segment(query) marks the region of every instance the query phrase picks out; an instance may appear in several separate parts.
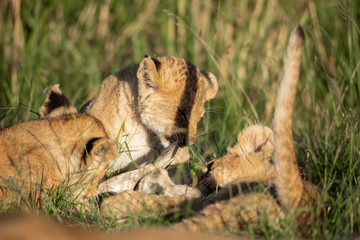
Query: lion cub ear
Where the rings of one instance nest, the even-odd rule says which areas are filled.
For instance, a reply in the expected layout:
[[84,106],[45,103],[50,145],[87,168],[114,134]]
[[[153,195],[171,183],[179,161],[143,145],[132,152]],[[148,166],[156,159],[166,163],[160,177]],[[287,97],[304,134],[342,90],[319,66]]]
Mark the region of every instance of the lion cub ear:
[[44,104],[40,107],[39,112],[41,120],[42,119],[48,119],[60,117],[67,114],[75,113],[79,112],[77,110],[70,102],[62,92],[59,88],[59,84],[57,84],[52,87],[49,90]]
[[204,83],[205,83],[206,95],[205,94],[206,101],[210,100],[210,99],[214,98],[218,90],[218,85],[217,78],[211,73],[201,70],[200,72],[202,76]]
[[243,154],[247,155],[257,153],[259,153],[265,157],[270,157],[274,151],[274,134],[272,130],[265,126],[256,124],[243,129],[238,135],[238,143],[232,148],[228,148],[229,152],[235,153],[239,155]]
[[150,58],[149,56],[145,55],[144,59],[140,62],[138,71],[137,72],[137,77],[139,81],[139,86],[144,88],[147,89],[155,89],[157,88],[159,83],[159,79],[158,68],[160,67],[161,63],[156,59]]

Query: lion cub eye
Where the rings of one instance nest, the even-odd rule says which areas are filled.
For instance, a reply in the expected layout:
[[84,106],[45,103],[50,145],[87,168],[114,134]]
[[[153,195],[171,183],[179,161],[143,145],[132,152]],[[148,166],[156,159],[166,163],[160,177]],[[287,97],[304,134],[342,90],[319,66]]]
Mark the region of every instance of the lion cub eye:
[[183,120],[188,121],[188,116],[184,111],[179,108],[178,109],[178,114],[181,116]]

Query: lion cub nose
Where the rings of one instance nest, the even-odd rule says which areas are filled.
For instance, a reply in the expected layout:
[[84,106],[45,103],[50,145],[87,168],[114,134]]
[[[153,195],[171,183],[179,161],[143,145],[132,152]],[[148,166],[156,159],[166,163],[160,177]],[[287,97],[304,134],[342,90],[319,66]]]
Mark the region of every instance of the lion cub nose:
[[182,147],[186,146],[187,145],[187,141],[186,137],[183,137],[180,141],[179,146]]

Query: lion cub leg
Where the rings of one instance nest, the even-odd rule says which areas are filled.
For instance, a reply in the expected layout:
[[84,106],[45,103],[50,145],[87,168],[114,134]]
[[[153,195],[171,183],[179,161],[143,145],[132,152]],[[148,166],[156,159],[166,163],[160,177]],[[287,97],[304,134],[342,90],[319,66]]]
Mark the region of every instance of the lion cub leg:
[[110,140],[106,138],[100,138],[90,141],[86,145],[86,151],[87,156],[82,160],[84,161],[83,165],[75,178],[72,179],[72,183],[73,182],[80,185],[77,191],[80,199],[85,198],[89,198],[96,195],[97,190],[99,185],[99,181],[104,177],[106,169],[107,169],[111,161],[118,156],[118,152],[115,143]]
[[146,214],[153,213],[159,213],[163,212],[168,213],[176,209],[184,209],[188,205],[192,205],[192,201],[196,199],[190,199],[186,197],[171,197],[163,195],[150,194],[136,191],[132,190],[127,190],[107,198],[102,202],[101,207],[101,211],[109,214],[117,219],[118,222],[124,222],[128,216],[133,215]]
[[273,197],[268,193],[250,193],[239,195],[228,200],[219,201],[206,207],[197,215],[191,218],[185,219],[180,223],[176,225],[177,227],[191,231],[217,231],[227,229],[235,234],[240,230],[246,230],[250,225],[254,228],[268,223],[273,224],[276,228],[280,228],[280,220],[284,215],[281,208]]
[[167,171],[162,168],[158,168],[143,176],[141,180],[139,180],[133,190],[126,190],[106,199],[102,202],[101,209],[103,212],[107,212],[114,216],[119,221],[124,221],[129,214],[156,213],[164,212],[167,213],[171,212],[176,208],[183,209],[197,199],[200,199],[201,196],[198,190],[185,185],[176,185],[170,178]]

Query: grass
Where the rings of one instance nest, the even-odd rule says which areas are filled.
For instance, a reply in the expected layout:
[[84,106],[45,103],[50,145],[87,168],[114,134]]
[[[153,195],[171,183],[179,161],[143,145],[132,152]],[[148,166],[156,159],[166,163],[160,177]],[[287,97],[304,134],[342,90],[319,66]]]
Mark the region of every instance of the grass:
[[[231,1],[181,1],[135,0],[131,2],[106,0],[68,1],[16,1],[3,0],[0,15],[0,128],[5,127],[17,122],[37,118],[36,112],[46,97],[43,92],[48,86],[59,83],[62,90],[78,108],[96,93],[102,79],[131,63],[140,61],[144,55],[175,55],[186,59],[201,68],[213,73],[218,77],[220,88],[217,97],[208,104],[207,116],[199,125],[199,136],[191,151],[194,160],[195,174],[201,163],[223,155],[227,146],[235,143],[238,132],[246,126],[258,122],[270,125],[282,67],[282,58],[289,33],[299,22],[303,27],[307,36],[294,112],[294,140],[298,159],[304,178],[322,187],[324,195],[328,196],[326,203],[328,213],[325,220],[315,221],[312,238],[325,238],[320,229],[326,228],[328,238],[337,238],[360,231],[360,176],[360,50],[359,28],[360,20],[360,8],[355,0],[309,1],[253,0]],[[53,196],[43,208],[48,215],[77,224],[105,229],[114,228],[116,224],[95,211],[73,213],[70,202],[60,203]],[[290,227],[279,231],[265,228],[253,234],[271,237],[292,237],[298,234]],[[145,225],[159,221],[139,218],[129,226]]]

